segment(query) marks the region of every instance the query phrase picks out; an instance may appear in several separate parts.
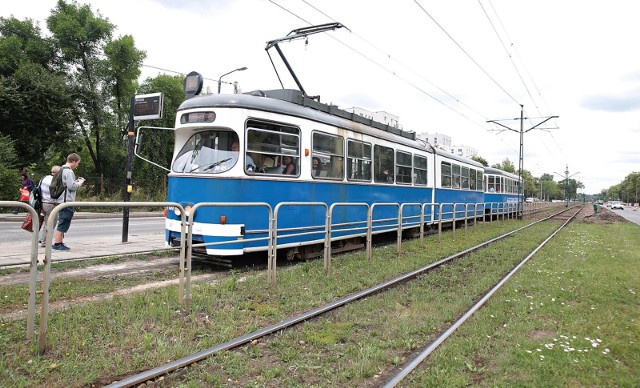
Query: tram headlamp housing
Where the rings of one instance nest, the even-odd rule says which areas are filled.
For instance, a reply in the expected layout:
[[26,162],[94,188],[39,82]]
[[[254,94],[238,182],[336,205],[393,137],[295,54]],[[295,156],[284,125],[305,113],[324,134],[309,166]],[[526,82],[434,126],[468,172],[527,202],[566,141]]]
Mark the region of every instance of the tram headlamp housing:
[[[188,204],[184,206],[185,216],[187,216],[188,217],[191,212],[192,206],[191,204]],[[182,216],[181,215],[180,209],[176,207],[174,207],[173,210],[174,214],[178,217]]]

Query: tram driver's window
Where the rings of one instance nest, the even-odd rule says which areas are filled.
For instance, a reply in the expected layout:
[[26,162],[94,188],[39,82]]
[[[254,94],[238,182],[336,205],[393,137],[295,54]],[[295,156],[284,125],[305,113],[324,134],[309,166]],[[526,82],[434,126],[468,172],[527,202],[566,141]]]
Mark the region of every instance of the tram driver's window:
[[208,174],[225,172],[232,168],[237,163],[238,157],[238,153],[232,151],[233,144],[238,142],[238,137],[236,133],[231,131],[219,131],[205,131],[196,133],[189,138],[180,151],[173,164],[172,168],[175,172],[199,174],[205,173]]

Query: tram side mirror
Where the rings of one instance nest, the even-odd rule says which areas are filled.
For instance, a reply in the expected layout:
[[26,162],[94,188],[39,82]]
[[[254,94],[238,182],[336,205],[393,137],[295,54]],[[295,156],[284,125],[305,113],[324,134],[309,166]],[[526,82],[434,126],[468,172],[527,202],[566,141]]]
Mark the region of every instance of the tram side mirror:
[[137,139],[135,146],[135,151],[137,154],[141,154],[142,145],[143,141],[143,135],[144,134],[140,133]]

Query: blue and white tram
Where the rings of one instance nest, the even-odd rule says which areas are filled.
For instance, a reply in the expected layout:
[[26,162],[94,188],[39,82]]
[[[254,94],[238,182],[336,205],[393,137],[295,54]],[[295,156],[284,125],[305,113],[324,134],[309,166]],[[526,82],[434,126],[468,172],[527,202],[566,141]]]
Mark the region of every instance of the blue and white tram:
[[[273,208],[284,202],[321,202],[330,206],[335,203],[483,203],[483,168],[481,164],[441,151],[415,139],[415,135],[309,99],[296,90],[275,90],[229,95],[204,95],[186,99],[177,110],[174,157],[168,179],[168,200],[190,206],[205,202],[228,203],[267,203]],[[225,207],[201,207],[194,216],[194,242],[211,243],[232,242],[228,244],[206,246],[206,252],[211,255],[234,256],[267,249],[267,241],[246,241],[259,237],[266,237],[269,226],[266,208],[229,206]],[[284,206],[278,220],[278,230],[299,230],[325,224],[325,209],[320,207]],[[324,238],[321,233],[278,239],[278,248],[303,249],[321,244]],[[331,225],[337,225],[366,220],[366,208],[345,206],[336,209]],[[166,221],[166,243],[176,245],[180,235],[180,219],[170,211]],[[374,218],[397,219],[397,208],[381,206]],[[338,231],[336,236],[359,238],[367,232]],[[405,216],[419,214],[419,207],[414,207]]]
[[484,199],[486,212],[495,214],[510,213],[514,213],[518,211],[518,207],[521,202],[521,195],[519,195],[520,183],[518,175],[513,174],[502,170],[490,167],[484,167],[485,177],[485,188]]

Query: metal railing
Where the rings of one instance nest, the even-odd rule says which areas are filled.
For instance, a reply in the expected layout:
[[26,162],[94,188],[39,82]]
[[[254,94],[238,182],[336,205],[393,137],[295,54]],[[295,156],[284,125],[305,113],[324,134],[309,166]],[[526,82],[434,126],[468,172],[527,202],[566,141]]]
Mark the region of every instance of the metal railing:
[[[42,287],[42,305],[38,347],[40,354],[44,353],[46,346],[52,247],[55,221],[59,212],[67,207],[172,207],[179,210],[181,223],[180,240],[180,261],[178,302],[189,312],[191,305],[191,263],[194,248],[265,241],[268,258],[267,278],[270,284],[275,284],[276,278],[278,239],[289,239],[318,235],[317,239],[312,239],[311,243],[323,243],[324,274],[330,274],[332,250],[331,246],[334,241],[356,237],[365,237],[366,256],[369,261],[372,257],[372,242],[374,234],[396,232],[397,255],[402,253],[402,230],[418,228],[421,247],[424,243],[425,227],[438,223],[438,242],[442,240],[442,224],[451,222],[454,239],[457,222],[464,220],[465,233],[469,219],[473,219],[474,226],[479,217],[485,222],[485,209],[489,209],[489,219],[511,217],[518,209],[518,205],[513,203],[373,203],[335,203],[330,206],[322,202],[285,202],[278,204],[273,210],[268,203],[258,202],[252,203],[232,202],[228,203],[204,202],[196,204],[187,213],[180,203],[170,202],[71,202],[58,205],[53,209],[47,222],[47,226]],[[198,210],[206,207],[254,207],[266,209],[267,222],[268,228],[261,231],[245,231],[244,235],[233,240],[193,244],[195,218]],[[15,201],[0,201],[0,207],[18,207],[26,209],[32,216],[34,232],[31,238],[31,260],[27,325],[27,339],[31,339],[34,333],[35,299],[37,285],[38,239],[39,221],[37,212],[28,204]],[[324,223],[302,227],[278,228],[278,220],[285,207],[318,207],[324,209]],[[366,213],[366,219],[337,223],[333,223],[335,209],[344,207],[363,208]],[[396,217],[388,217],[389,212],[379,218],[374,217],[376,209],[396,208]],[[281,244],[280,248],[298,246],[309,243],[309,240]],[[252,233],[267,234],[263,237],[245,238],[244,236]],[[414,207],[416,211],[408,212]]]
[[[184,241],[186,218],[184,209],[179,203],[171,202],[68,202],[60,204],[53,209],[48,219],[46,233],[46,242],[44,262],[44,270],[42,287],[43,291],[40,327],[38,348],[41,355],[44,354],[46,348],[47,326],[49,307],[49,290],[50,282],[53,230],[60,211],[66,208],[73,207],[161,207],[170,206],[178,208],[181,214],[181,247],[180,245],[179,303],[183,304],[183,289],[185,248]],[[35,249],[37,250],[37,233],[34,233]],[[29,288],[35,290],[35,279],[32,279],[32,283]],[[32,317],[31,305],[30,303],[28,316]],[[37,251],[35,265],[32,260],[32,270],[37,264]],[[35,302],[32,309],[35,310]],[[30,326],[29,320],[27,326]]]

